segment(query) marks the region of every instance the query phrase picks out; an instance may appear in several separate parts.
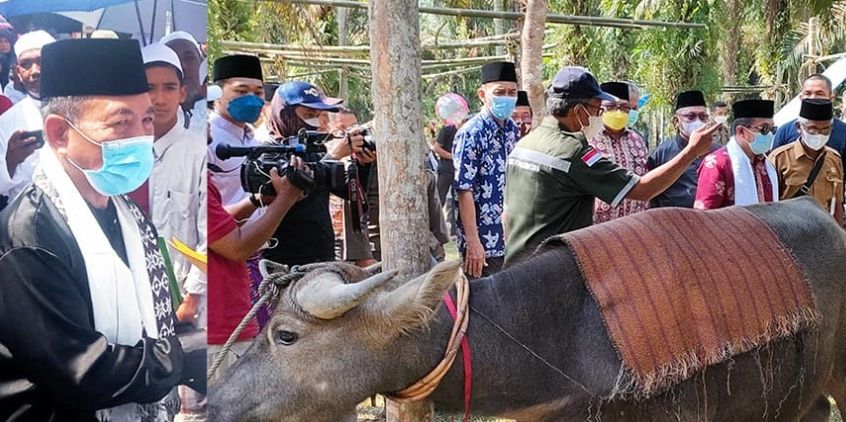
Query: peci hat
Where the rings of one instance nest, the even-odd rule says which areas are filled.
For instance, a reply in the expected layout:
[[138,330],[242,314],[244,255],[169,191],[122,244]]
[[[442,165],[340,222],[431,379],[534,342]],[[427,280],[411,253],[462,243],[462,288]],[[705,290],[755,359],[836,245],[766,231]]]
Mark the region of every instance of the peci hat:
[[678,94],[676,99],[676,103],[674,111],[687,107],[700,106],[705,107],[706,103],[704,95],[701,91],[695,90],[685,91]]
[[510,62],[495,62],[484,64],[481,69],[481,83],[484,84],[491,82],[517,82],[516,69],[514,63]]
[[772,118],[774,114],[774,102],[769,100],[752,99],[735,102],[732,106],[733,115],[735,119],[742,118]]
[[250,78],[259,80],[263,80],[263,74],[259,58],[257,56],[240,54],[236,54],[219,58],[214,63],[214,76],[213,81],[216,82],[227,79],[237,77]]
[[625,101],[629,101],[629,84],[622,82],[605,82],[600,85],[601,90],[616,97],[621,100]]
[[59,41],[43,46],[41,62],[41,87],[40,94],[42,99],[64,96],[76,96],[99,95],[122,96],[135,95],[149,92],[140,46],[136,40],[92,39],[69,39]]
[[518,93],[517,99],[516,106],[523,106],[530,107],[528,96],[526,91],[519,90]]
[[815,121],[828,121],[833,119],[833,106],[831,100],[819,99],[804,99],[802,101],[799,116],[805,119]]

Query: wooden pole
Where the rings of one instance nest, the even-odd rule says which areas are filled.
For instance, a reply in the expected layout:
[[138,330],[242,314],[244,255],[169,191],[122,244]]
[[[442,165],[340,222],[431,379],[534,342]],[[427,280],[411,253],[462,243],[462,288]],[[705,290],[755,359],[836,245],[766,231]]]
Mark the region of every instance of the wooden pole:
[[[369,2],[369,18],[371,55],[372,93],[374,109],[374,133],[379,139],[379,153],[378,164],[380,192],[387,193],[379,196],[383,269],[399,269],[402,277],[416,276],[428,270],[431,260],[427,244],[428,222],[426,189],[427,175],[425,160],[427,147],[424,141],[421,89],[421,51],[417,0],[381,0]],[[434,413],[432,403],[427,401],[403,405],[387,401],[387,422],[420,422],[433,421]]]
[[538,127],[546,113],[544,94],[542,61],[545,30],[545,18],[548,7],[547,0],[527,0],[526,16],[523,27],[521,43],[521,75],[522,89],[526,91],[533,114],[533,127]]
[[[561,15],[551,14],[546,16],[546,23],[594,26],[602,26],[632,29],[641,29],[645,27],[658,27],[700,29],[707,29],[707,25],[698,23],[659,21],[618,18],[609,18],[589,16]],[[498,12],[487,10],[432,7],[418,7],[419,13],[451,16],[515,20],[523,19],[523,14],[519,12]],[[319,5],[339,7],[358,8],[363,9],[368,7],[368,3],[344,0],[263,0],[261,1]]]

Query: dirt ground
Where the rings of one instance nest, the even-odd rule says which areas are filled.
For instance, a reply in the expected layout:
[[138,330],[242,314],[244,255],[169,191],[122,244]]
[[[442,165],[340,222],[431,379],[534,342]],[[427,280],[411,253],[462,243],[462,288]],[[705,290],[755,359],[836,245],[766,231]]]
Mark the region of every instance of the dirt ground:
[[[358,410],[358,422],[382,422],[386,420],[384,410],[384,398],[377,395],[375,406],[371,406],[370,399],[359,405]],[[463,415],[459,414],[452,414],[438,413],[435,417],[435,422],[461,422]],[[480,417],[471,417],[471,422],[513,422],[507,419]],[[843,422],[840,412],[836,409],[834,401],[830,399],[833,407],[829,422]]]

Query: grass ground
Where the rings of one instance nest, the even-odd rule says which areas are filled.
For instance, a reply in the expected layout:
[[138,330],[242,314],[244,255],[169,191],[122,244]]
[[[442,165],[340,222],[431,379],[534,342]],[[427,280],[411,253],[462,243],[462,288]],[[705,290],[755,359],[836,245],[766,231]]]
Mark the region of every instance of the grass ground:
[[[358,420],[362,422],[367,421],[385,421],[384,406],[384,397],[378,396],[375,402],[375,406],[371,406],[370,399],[359,406]],[[444,422],[461,421],[463,415],[438,413],[435,417],[435,422]],[[451,242],[444,246],[446,258],[445,260],[458,259],[459,256],[455,242]],[[510,420],[497,418],[471,417],[471,422],[507,422]],[[839,412],[836,408],[832,399],[832,413],[829,422],[844,422]]]

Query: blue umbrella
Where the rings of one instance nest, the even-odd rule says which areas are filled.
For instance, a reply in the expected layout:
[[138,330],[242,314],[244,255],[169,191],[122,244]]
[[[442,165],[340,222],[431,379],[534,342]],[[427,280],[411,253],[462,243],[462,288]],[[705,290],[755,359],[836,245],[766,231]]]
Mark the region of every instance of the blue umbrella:
[[75,11],[92,11],[106,7],[119,4],[132,2],[134,0],[0,0],[0,14],[8,18],[13,16],[27,14],[56,12]]

